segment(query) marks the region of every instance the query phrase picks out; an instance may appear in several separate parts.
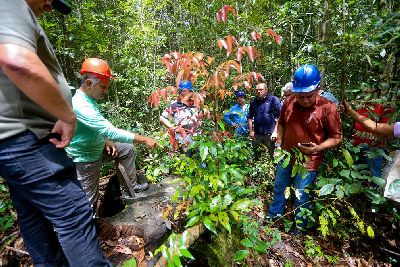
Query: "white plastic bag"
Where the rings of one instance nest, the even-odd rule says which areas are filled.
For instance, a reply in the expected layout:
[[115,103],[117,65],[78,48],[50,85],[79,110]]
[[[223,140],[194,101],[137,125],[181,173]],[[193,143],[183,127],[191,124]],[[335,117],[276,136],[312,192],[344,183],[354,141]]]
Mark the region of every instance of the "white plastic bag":
[[386,183],[384,193],[384,197],[388,198],[400,203],[400,152],[399,150],[395,152],[395,156],[393,157],[393,161],[388,165],[384,172],[383,177],[386,181]]

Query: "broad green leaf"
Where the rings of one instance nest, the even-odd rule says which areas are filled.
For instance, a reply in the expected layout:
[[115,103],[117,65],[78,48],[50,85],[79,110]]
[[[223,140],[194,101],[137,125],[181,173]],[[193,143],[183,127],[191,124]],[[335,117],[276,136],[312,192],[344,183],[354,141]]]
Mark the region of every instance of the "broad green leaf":
[[282,167],[285,168],[289,165],[290,161],[290,157],[287,157],[283,163],[282,162]]
[[207,229],[211,231],[212,232],[217,235],[217,231],[215,225],[208,216],[207,216],[203,218],[203,223]]
[[257,243],[257,244],[254,248],[256,251],[262,254],[268,253],[267,252],[268,245],[267,242],[263,241],[264,240],[259,240]]
[[360,192],[360,186],[357,184],[344,184],[343,188],[344,190],[344,192],[346,196],[350,196],[359,192]]
[[252,201],[248,199],[241,199],[237,201],[232,205],[231,209],[234,210],[244,211],[248,211],[250,206],[252,206]]
[[367,234],[370,238],[374,238],[375,236],[374,231],[371,226],[368,226],[367,229]]
[[298,169],[298,165],[296,164],[295,163],[292,169],[291,176],[291,177],[295,177],[297,175]]
[[350,179],[350,170],[342,170],[340,173],[340,175],[346,178]]
[[191,253],[190,253],[186,247],[182,246],[183,247],[180,247],[179,251],[181,255],[187,258],[189,258],[193,260],[194,260],[194,258]]
[[247,238],[243,239],[240,241],[241,244],[247,248],[249,248],[253,247],[253,243]]
[[193,217],[187,222],[186,227],[187,228],[192,226],[196,224],[200,221],[200,216],[195,216]]
[[380,177],[373,176],[372,178],[371,176],[371,181],[373,182],[380,187],[384,187],[384,186],[386,182],[386,180]]
[[231,195],[227,194],[228,195],[225,195],[223,200],[222,207],[224,209],[225,209],[232,203],[233,199]]
[[235,220],[235,221],[239,221],[240,220],[240,216],[239,213],[235,212],[237,211],[230,210],[231,215],[232,215]]
[[344,197],[343,187],[340,185],[336,185],[336,191],[335,193],[336,195],[339,199]]
[[343,150],[343,154],[349,167],[351,167],[353,164],[354,163],[351,155],[348,150],[344,149]]
[[241,261],[248,256],[249,256],[249,251],[247,250],[240,250],[238,251],[234,254],[233,259],[235,261]]
[[333,184],[327,184],[323,186],[319,191],[319,196],[324,196],[330,194],[331,194],[335,187]]
[[211,200],[210,207],[210,212],[213,213],[219,210],[220,210],[221,200],[221,196],[219,195],[215,197]]
[[200,148],[200,156],[203,162],[207,157],[208,155],[208,146],[204,145],[201,145]]
[[274,159],[274,163],[276,164],[280,162],[282,159],[283,161],[283,159],[286,155],[283,153],[281,153],[277,155]]
[[217,121],[217,122],[222,131],[225,131],[225,124],[220,120]]
[[199,184],[198,184],[194,186],[193,186],[190,191],[189,196],[193,198],[194,197],[198,195],[200,192],[200,196],[201,195],[205,194],[202,192],[206,189],[205,188],[203,185]]
[[215,145],[213,145],[210,147],[210,151],[211,155],[215,156],[213,157],[217,156],[217,149]]
[[212,221],[217,222],[218,222],[218,217],[214,214],[213,213],[209,215],[209,217]]
[[333,160],[333,166],[334,168],[338,166],[339,161],[335,158]]
[[173,262],[176,267],[181,267],[182,265],[180,259],[181,258],[177,255],[174,255],[173,258]]
[[231,233],[231,227],[229,223],[229,217],[227,213],[225,212],[219,212],[218,215],[219,222],[224,226],[229,233]]
[[135,258],[131,258],[133,259],[130,259],[124,262],[122,266],[123,267],[137,267],[137,263]]

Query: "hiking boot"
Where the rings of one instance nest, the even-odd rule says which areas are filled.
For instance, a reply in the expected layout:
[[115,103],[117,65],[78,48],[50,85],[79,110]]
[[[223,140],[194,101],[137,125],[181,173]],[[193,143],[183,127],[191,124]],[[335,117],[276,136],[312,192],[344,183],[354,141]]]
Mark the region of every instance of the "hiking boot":
[[146,181],[145,183],[137,184],[134,186],[134,191],[137,192],[141,192],[147,190],[149,187],[149,185]]

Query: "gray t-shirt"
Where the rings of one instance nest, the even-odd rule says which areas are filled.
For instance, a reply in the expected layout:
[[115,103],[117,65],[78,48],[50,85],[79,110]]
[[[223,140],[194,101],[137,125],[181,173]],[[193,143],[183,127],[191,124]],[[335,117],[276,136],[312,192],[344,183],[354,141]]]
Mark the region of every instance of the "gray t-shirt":
[[[46,66],[58,85],[62,93],[67,100],[71,105],[71,93],[51,45],[48,39],[32,11],[24,0],[18,0],[6,1],[2,0],[0,7],[0,43],[5,44],[15,44],[29,49],[37,53],[38,56]],[[11,82],[0,67],[0,140],[13,136],[26,130],[30,130],[40,138],[46,136],[52,129],[57,118],[55,118],[24,95],[12,81]]]

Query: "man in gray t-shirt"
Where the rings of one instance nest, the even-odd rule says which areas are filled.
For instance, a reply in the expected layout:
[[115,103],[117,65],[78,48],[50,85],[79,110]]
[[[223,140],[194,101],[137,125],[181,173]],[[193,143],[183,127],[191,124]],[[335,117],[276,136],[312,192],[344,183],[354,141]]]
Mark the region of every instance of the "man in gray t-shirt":
[[20,228],[25,244],[34,264],[39,266],[111,266],[110,262],[105,259],[98,242],[93,220],[93,212],[77,179],[74,165],[63,149],[69,144],[75,129],[76,117],[71,107],[71,97],[68,86],[52,48],[36,17],[53,7],[63,13],[70,13],[70,8],[66,0],[18,0],[4,1],[0,1],[0,176],[7,181],[14,206],[17,211]]

